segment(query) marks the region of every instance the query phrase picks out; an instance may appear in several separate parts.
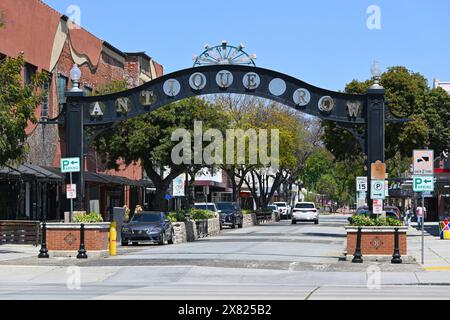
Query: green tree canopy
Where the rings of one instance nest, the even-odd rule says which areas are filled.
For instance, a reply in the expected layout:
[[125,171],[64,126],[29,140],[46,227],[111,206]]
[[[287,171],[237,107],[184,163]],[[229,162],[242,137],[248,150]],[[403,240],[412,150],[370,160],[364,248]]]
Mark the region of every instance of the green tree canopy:
[[7,58],[0,62],[0,162],[0,166],[16,163],[23,161],[27,152],[27,146],[26,142],[27,136],[25,130],[29,123],[37,123],[34,115],[35,109],[41,102],[43,97],[41,87],[46,77],[42,72],[35,75],[30,83],[24,83],[22,76],[22,70],[25,64],[24,58],[21,54],[18,58]]
[[[449,95],[442,89],[431,90],[426,79],[421,74],[413,72],[404,67],[399,66],[390,68],[381,76],[381,84],[386,90],[387,106],[395,116],[408,117],[412,121],[405,123],[387,123],[386,128],[386,159],[388,163],[400,163],[406,158],[411,158],[413,149],[429,147],[439,152],[449,147],[450,130],[448,125],[450,117],[450,102]],[[357,159],[363,156],[360,146],[352,134],[330,122],[323,122],[325,132],[324,141],[326,146],[338,160],[348,160]],[[370,80],[361,82],[353,79],[346,87],[345,91],[349,93],[364,94],[372,83]]]
[[151,207],[156,210],[161,210],[165,205],[164,197],[172,181],[186,170],[186,166],[174,164],[171,157],[173,148],[179,143],[171,141],[172,133],[178,129],[186,129],[193,134],[195,121],[203,121],[203,131],[213,128],[224,128],[226,121],[219,108],[202,99],[196,98],[189,98],[172,104],[158,110],[130,120],[107,132],[98,140],[97,147],[103,154],[107,155],[106,160],[108,167],[112,169],[117,169],[118,165],[117,159],[123,159],[127,165],[140,161],[147,174],[154,184],[157,190]]

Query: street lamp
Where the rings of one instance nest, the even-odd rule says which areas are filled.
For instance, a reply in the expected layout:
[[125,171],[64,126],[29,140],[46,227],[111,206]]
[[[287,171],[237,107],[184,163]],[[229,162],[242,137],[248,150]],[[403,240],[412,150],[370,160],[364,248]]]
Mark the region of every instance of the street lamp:
[[73,92],[82,92],[82,90],[80,88],[81,71],[78,66],[77,64],[74,64],[70,72],[70,78],[72,82],[72,87],[70,91]]
[[381,73],[380,63],[378,61],[374,61],[371,68],[371,72],[374,83],[373,87],[375,88],[380,87]]

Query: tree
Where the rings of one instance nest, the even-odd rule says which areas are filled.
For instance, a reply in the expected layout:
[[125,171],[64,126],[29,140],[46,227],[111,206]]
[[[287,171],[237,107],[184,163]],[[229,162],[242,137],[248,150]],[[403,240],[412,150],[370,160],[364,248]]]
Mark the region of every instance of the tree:
[[172,141],[172,133],[178,129],[185,129],[192,133],[194,129],[194,121],[203,121],[203,131],[212,128],[222,128],[226,124],[219,108],[202,99],[196,98],[190,98],[172,104],[153,112],[145,114],[137,118],[130,120],[107,132],[97,141],[97,146],[106,157],[107,166],[112,169],[117,168],[117,159],[122,159],[128,165],[140,161],[147,174],[157,188],[152,204],[153,210],[163,210],[165,203],[164,198],[173,180],[186,171],[186,164],[174,164],[171,157],[173,148],[179,143]]
[[27,136],[25,130],[29,123],[36,123],[36,119],[34,115],[35,109],[42,101],[43,95],[41,88],[46,76],[42,73],[38,73],[32,78],[31,83],[24,83],[21,73],[25,63],[23,55],[20,55],[16,58],[6,58],[0,62],[0,162],[0,166],[23,162],[27,152],[27,146],[26,142]]
[[308,139],[311,134],[306,128],[296,112],[286,107],[273,102],[267,105],[260,101],[246,116],[246,128],[253,128],[279,131],[279,167],[276,171],[267,166],[260,163],[252,167],[244,178],[245,182],[257,204],[258,209],[266,208],[274,196],[275,192],[279,191],[282,185],[288,185],[294,181],[298,180],[305,161],[312,152],[313,147]]
[[[411,121],[403,124],[395,123],[386,123],[386,159],[388,162],[395,158],[403,158],[411,157],[413,149],[427,147],[430,143],[430,126],[429,113],[423,111],[427,108],[436,108],[428,103],[430,89],[426,80],[421,74],[410,71],[404,67],[391,67],[381,78],[381,84],[386,90],[387,107],[396,115],[400,117],[409,117]],[[344,160],[351,161],[356,161],[364,156],[360,147],[357,141],[349,131],[339,128],[333,123],[325,121],[323,124],[325,132],[324,141],[327,149],[331,151],[338,161]],[[373,82],[369,80],[362,82],[354,80],[345,87],[346,93],[365,94],[372,83]],[[443,130],[437,134],[441,135]]]

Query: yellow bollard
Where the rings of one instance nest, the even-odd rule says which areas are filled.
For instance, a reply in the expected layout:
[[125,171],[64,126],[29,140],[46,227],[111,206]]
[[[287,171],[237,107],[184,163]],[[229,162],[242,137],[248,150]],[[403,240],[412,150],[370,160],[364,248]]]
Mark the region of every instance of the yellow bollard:
[[116,222],[112,222],[111,224],[110,233],[110,256],[116,256],[117,254],[117,226]]

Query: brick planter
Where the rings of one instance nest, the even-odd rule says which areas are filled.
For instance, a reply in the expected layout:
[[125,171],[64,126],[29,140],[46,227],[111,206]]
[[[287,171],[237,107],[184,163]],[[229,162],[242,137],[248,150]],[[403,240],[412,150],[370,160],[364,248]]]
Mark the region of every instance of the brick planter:
[[[362,227],[362,234],[361,247],[363,256],[392,256],[395,248],[395,227]],[[357,241],[357,235],[358,227],[352,227],[346,227],[347,235],[347,255],[353,255],[355,252]],[[408,227],[399,227],[399,240],[400,252],[402,256],[406,256],[408,252],[407,247],[407,235]]]
[[[56,257],[73,257],[77,255],[80,245],[80,234],[81,224],[77,223],[47,223],[47,245],[50,255]],[[88,256],[106,256],[109,252],[109,241],[110,223],[98,223],[94,224],[85,224],[85,245]]]

